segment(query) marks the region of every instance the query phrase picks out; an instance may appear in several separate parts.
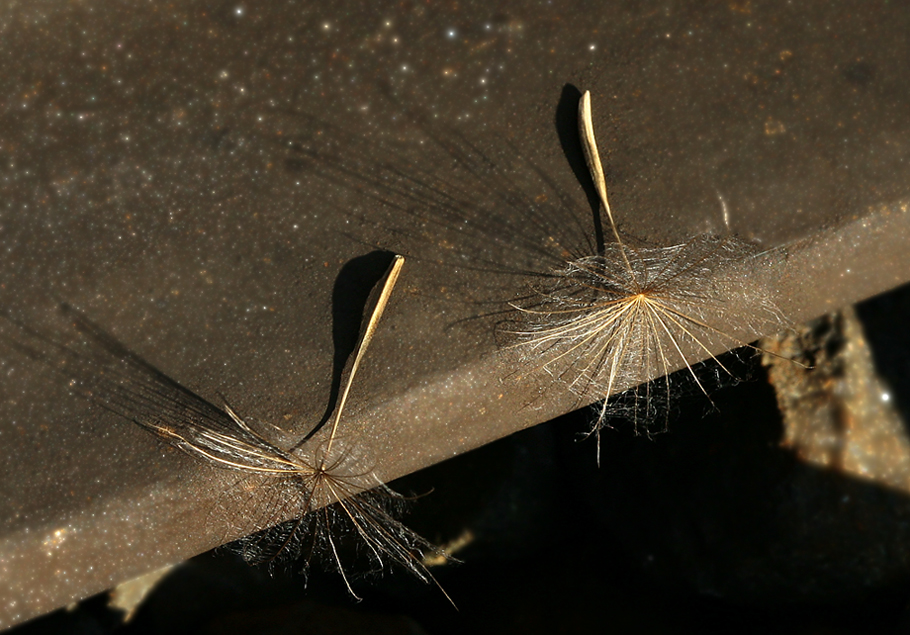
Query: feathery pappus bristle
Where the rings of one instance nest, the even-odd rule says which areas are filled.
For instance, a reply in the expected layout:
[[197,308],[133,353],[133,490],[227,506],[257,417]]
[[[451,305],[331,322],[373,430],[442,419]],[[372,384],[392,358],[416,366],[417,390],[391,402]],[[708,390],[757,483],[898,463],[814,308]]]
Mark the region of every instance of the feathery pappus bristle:
[[[718,350],[748,345],[724,331],[724,325],[743,322],[733,307],[745,304],[737,299],[748,297],[749,324],[782,325],[782,318],[765,293],[745,276],[719,276],[739,268],[761,251],[757,247],[735,237],[700,235],[682,244],[665,247],[634,246],[622,239],[608,201],[606,184],[593,129],[589,91],[584,93],[579,104],[579,130],[586,161],[599,198],[600,208],[610,224],[614,241],[598,248],[597,252],[566,261],[564,265],[541,277],[525,300],[511,304],[519,314],[519,324],[511,327],[529,367],[543,369],[567,384],[577,394],[601,400],[592,433],[597,434],[617,409],[610,397],[619,391],[631,390],[631,412],[620,411],[619,416],[632,416],[638,429],[648,432],[655,402],[670,396],[670,372],[685,367],[703,393],[708,394],[690,360],[695,357],[712,359],[725,372],[729,372],[716,357]],[[657,391],[651,382],[657,378],[664,385]]]
[[359,601],[351,583],[352,575],[342,560],[341,541],[354,543],[369,563],[369,574],[397,564],[424,582],[434,582],[451,602],[424,563],[424,555],[447,559],[447,555],[397,519],[407,500],[376,477],[357,441],[343,438],[340,425],[353,382],[404,264],[404,257],[395,255],[355,351],[345,386],[325,439],[306,440],[287,450],[270,440],[225,402],[221,408],[181,385],[131,351],[79,311],[64,303],[60,309],[77,336],[73,342],[57,339],[4,313],[6,322],[15,326],[16,337],[3,337],[20,352],[45,365],[61,377],[72,392],[146,430],[166,444],[177,449],[229,478],[215,478],[212,482],[230,481],[225,494],[233,511],[227,515],[241,517],[241,528],[255,533],[234,543],[243,557],[251,563],[272,565],[281,562],[298,564],[304,573],[318,559],[341,574],[349,593]]

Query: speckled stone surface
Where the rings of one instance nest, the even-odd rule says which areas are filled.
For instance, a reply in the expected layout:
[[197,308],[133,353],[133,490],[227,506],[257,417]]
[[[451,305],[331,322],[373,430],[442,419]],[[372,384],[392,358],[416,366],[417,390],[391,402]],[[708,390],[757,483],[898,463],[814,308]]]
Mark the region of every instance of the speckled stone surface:
[[[140,356],[209,400],[224,392],[238,412],[283,428],[283,438],[296,439],[324,414],[333,382],[333,288],[344,263],[379,246],[413,255],[350,405],[347,433],[373,455],[376,474],[388,480],[578,407],[578,399],[537,376],[507,379],[516,361],[498,351],[490,320],[477,319],[526,288],[515,271],[545,252],[548,235],[527,221],[527,201],[550,205],[549,225],[582,240],[589,212],[561,101],[567,87],[592,90],[614,208],[623,232],[656,244],[673,244],[697,233],[726,231],[720,200],[728,206],[730,230],[775,251],[755,268],[784,314],[805,320],[910,279],[905,247],[909,224],[910,87],[903,53],[910,14],[895,4],[857,2],[697,6],[657,2],[563,7],[548,4],[463,2],[456,5],[324,3],[73,4],[48,1],[0,8],[0,304],[17,319],[59,332],[56,304],[70,301]],[[213,513],[243,517],[204,468],[71,394],[44,369],[12,351],[3,353],[0,397],[0,624],[12,624],[204,550],[243,531],[234,520],[231,533],[212,529]],[[462,231],[436,199],[424,213],[440,227],[414,226],[411,208],[423,203],[389,182],[358,189],[373,164],[443,184],[438,191],[476,197],[511,182],[522,194]],[[353,179],[341,179],[298,156],[301,144],[337,158]],[[482,162],[455,171],[453,153],[467,144],[489,154],[499,171]],[[478,261],[513,269],[496,276]],[[758,335],[734,323],[739,338]]]

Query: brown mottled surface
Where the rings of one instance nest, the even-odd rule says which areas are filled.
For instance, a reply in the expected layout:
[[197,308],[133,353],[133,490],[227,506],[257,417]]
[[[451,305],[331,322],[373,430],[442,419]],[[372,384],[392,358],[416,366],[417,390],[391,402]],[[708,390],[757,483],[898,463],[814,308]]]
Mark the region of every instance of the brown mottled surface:
[[[769,378],[775,389],[785,426],[784,446],[792,450],[804,462],[854,476],[884,486],[910,492],[910,440],[905,420],[896,403],[899,397],[877,371],[863,325],[852,308],[846,308],[779,337],[762,339],[763,348],[782,357],[765,356],[765,363],[770,367]],[[787,361],[796,360],[811,367],[807,369]]]
[[[414,258],[363,369],[346,431],[372,455],[376,474],[388,480],[574,409],[580,402],[539,375],[512,381],[515,360],[497,351],[490,322],[475,318],[526,288],[521,279],[469,268],[482,259],[523,267],[548,240],[527,223],[527,206],[502,200],[495,222],[465,233],[445,221],[429,249],[407,210],[388,209],[348,184],[333,182],[296,156],[293,143],[313,132],[310,116],[364,140],[364,154],[346,157],[354,167],[386,160],[407,175],[421,167],[433,183],[449,178],[452,160],[427,138],[439,129],[528,160],[509,174],[528,199],[553,203],[552,224],[563,228],[590,213],[572,167],[581,160],[559,136],[572,125],[558,107],[566,84],[592,90],[612,200],[622,231],[645,241],[666,245],[702,232],[725,232],[719,197],[728,204],[730,230],[773,250],[753,270],[788,317],[806,320],[910,280],[907,159],[910,154],[910,93],[905,54],[910,15],[901,3],[838,2],[694,4],[657,2],[578,5],[464,2],[453,5],[330,3],[133,3],[96,5],[50,2],[4,5],[0,20],[0,304],[20,319],[54,328],[54,307],[63,299],[79,307],[138,354],[210,400],[223,392],[240,413],[283,427],[289,440],[299,438],[326,410],[333,380],[333,286],[343,265],[386,237],[387,221],[414,231],[383,246],[414,254],[436,251],[444,265]],[[0,624],[16,623],[212,547],[226,536],[207,531],[207,518],[225,499],[204,469],[116,418],[71,396],[45,369],[12,352],[3,352],[0,409]],[[457,178],[458,191],[485,192],[500,185],[487,165]],[[743,339],[759,335],[737,322],[729,326]],[[414,112],[422,113],[433,126],[414,125]],[[734,313],[748,316],[748,298]]]

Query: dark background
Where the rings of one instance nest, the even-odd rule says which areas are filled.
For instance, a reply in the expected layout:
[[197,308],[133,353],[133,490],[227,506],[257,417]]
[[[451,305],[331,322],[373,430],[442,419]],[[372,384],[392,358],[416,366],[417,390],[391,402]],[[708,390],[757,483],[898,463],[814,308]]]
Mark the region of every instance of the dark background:
[[[377,474],[390,480],[579,407],[577,397],[548,389],[544,377],[504,383],[514,361],[499,355],[491,327],[476,316],[520,292],[523,282],[465,266],[483,260],[522,269],[547,236],[528,223],[525,204],[498,206],[505,232],[414,227],[408,210],[380,205],[351,183],[328,180],[319,163],[300,161],[297,142],[317,143],[358,176],[382,160],[407,173],[448,180],[467,197],[510,181],[528,200],[568,193],[556,208],[589,211],[557,124],[565,87],[591,90],[612,200],[623,232],[655,245],[673,244],[702,232],[724,232],[718,196],[729,203],[731,231],[773,251],[760,270],[781,311],[799,323],[908,281],[907,208],[909,13],[905,3],[840,2],[696,4],[682,2],[389,4],[225,3],[78,5],[49,2],[0,8],[0,297],[5,311],[28,323],[53,326],[58,302],[69,301],[174,379],[210,398],[223,392],[238,410],[282,427],[295,440],[323,415],[332,390],[337,344],[333,337],[333,288],[344,264],[378,246],[415,255],[373,350],[347,424],[375,458]],[[75,397],[39,366],[4,352],[0,421],[0,599],[3,625],[25,620],[239,536],[209,531],[202,511],[218,506],[221,494],[202,467]],[[496,169],[454,170],[452,155],[427,140],[439,129],[494,151]],[[561,503],[548,517],[590,516],[567,523],[578,532],[603,525],[598,505],[573,504]],[[629,533],[593,541],[571,555],[632,552]],[[727,577],[698,570],[697,594],[738,589]],[[632,464],[621,472],[643,487],[660,472]],[[606,459],[602,473],[572,482],[624,483]],[[644,443],[607,435],[605,448]],[[852,553],[838,541],[826,553]]]

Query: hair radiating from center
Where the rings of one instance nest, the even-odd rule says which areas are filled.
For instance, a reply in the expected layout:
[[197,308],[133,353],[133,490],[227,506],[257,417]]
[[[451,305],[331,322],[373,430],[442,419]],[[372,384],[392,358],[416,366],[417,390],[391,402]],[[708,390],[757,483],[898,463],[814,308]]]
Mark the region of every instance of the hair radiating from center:
[[[717,325],[740,323],[780,326],[782,318],[761,288],[746,281],[724,283],[719,273],[743,266],[760,251],[754,246],[732,236],[699,235],[682,244],[666,247],[634,246],[624,240],[609,203],[605,175],[595,137],[590,92],[583,93],[578,108],[579,135],[586,163],[597,193],[601,214],[608,220],[614,240],[597,253],[567,260],[562,267],[550,273],[527,300],[511,304],[523,316],[514,332],[530,368],[542,368],[563,381],[578,395],[603,400],[591,432],[597,435],[599,456],[599,431],[612,416],[630,417],[647,432],[659,403],[670,400],[670,372],[685,367],[699,389],[707,395],[707,388],[689,360],[694,357],[712,359],[726,374],[731,372],[715,357],[716,351],[747,345]],[[631,391],[623,407],[608,398],[620,389]],[[732,306],[751,306],[749,318],[736,315]],[[664,387],[656,392],[651,382],[658,378]]]

